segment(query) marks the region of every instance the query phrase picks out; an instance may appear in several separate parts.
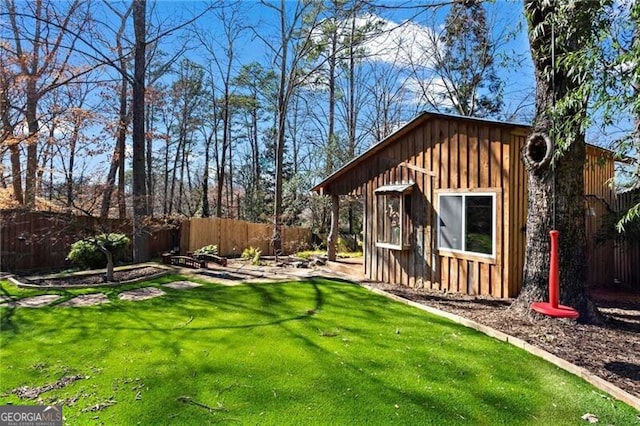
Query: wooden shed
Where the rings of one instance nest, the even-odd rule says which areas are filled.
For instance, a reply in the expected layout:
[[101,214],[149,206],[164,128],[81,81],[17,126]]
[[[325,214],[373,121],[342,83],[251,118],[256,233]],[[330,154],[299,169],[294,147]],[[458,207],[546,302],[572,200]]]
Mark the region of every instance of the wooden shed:
[[[530,131],[530,126],[425,112],[347,164],[312,189],[317,193],[330,195],[361,195],[364,205],[364,275],[369,280],[471,294],[492,295],[498,297],[516,297],[522,285],[527,207],[527,175],[519,155]],[[614,195],[608,184],[614,173],[614,160],[609,151],[588,145],[585,169],[585,209],[588,240],[592,241],[600,220],[614,202]],[[607,270],[613,263],[613,244],[597,245],[589,243],[589,287],[614,279],[612,271]]]

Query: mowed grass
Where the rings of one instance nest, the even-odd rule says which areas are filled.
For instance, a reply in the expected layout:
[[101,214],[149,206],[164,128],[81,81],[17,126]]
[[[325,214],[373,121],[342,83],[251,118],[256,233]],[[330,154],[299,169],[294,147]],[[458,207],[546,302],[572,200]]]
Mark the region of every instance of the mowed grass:
[[[117,293],[125,288],[107,289],[112,303],[91,307],[26,309],[2,308],[0,387],[0,404],[63,404],[66,424],[136,424],[349,425],[420,424],[519,425],[580,425],[583,414],[592,413],[604,424],[626,425],[639,424],[633,409],[608,397],[589,384],[523,351],[456,324],[370,292],[351,283],[314,278],[308,281],[227,287],[209,284],[191,290],[164,289],[168,295],[147,301],[129,302],[117,300]],[[66,386],[42,393],[39,400],[21,400],[11,391],[23,386],[45,386],[71,374],[84,377]],[[3,292],[25,296],[33,293],[0,281]],[[142,284],[155,285],[181,278],[173,276]],[[82,292],[58,292],[67,298]]]

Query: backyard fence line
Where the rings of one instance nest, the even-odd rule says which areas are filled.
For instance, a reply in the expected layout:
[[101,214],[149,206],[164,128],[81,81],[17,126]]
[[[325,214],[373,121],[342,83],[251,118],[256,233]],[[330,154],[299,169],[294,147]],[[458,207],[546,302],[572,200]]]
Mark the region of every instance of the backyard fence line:
[[[123,233],[131,238],[132,228],[130,220],[112,219],[102,220],[96,217],[76,215],[67,213],[15,210],[1,210],[0,215],[0,271],[10,272],[34,271],[67,268],[72,266],[66,259],[72,243],[81,239],[104,231]],[[158,220],[151,219],[149,223],[148,247],[151,257],[158,257],[164,252],[178,246],[180,229],[178,224],[168,225]],[[131,259],[131,249],[126,258]]]
[[[261,250],[262,255],[275,255],[271,243],[273,231],[273,225],[255,223],[239,220],[220,218],[192,218],[182,223],[181,240],[180,244],[181,252],[187,252],[194,251],[206,245],[217,245],[219,254],[223,256],[240,256],[244,249],[251,247]],[[311,231],[307,228],[282,226],[282,254],[292,254],[299,250],[309,248],[311,241]]]
[[[111,219],[101,220],[97,218],[66,213],[16,210],[0,210],[0,272],[20,272],[68,268],[73,266],[66,259],[72,243],[88,236],[105,231],[123,233],[131,238],[132,232],[131,220]],[[192,218],[181,222],[167,223],[159,219],[151,219],[148,223],[148,235],[149,253],[152,258],[159,258],[163,253],[178,250],[183,254],[211,244],[217,245],[221,256],[240,256],[243,250],[249,247],[260,249],[263,255],[274,255],[270,242],[273,228],[271,224],[259,224],[239,220],[218,218]],[[311,232],[308,228],[282,227],[282,254],[289,254],[310,246]],[[130,249],[126,259],[131,260],[132,256]]]

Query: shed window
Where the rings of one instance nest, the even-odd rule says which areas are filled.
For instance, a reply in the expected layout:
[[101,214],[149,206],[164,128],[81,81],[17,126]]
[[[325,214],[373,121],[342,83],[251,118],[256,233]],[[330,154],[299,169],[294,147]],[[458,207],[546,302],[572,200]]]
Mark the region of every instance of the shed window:
[[495,256],[495,194],[477,193],[440,193],[439,198],[438,248],[451,251],[491,256]]
[[411,210],[411,189],[414,183],[383,186],[375,190],[377,203],[377,235],[376,246],[399,250],[410,248]]

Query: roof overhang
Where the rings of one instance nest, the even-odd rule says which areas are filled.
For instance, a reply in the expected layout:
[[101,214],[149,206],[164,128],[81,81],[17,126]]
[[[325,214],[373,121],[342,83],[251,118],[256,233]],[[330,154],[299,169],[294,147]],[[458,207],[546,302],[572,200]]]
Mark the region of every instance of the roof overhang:
[[410,182],[406,183],[399,183],[381,186],[374,190],[375,193],[402,193],[402,194],[410,192],[414,186],[414,182]]

